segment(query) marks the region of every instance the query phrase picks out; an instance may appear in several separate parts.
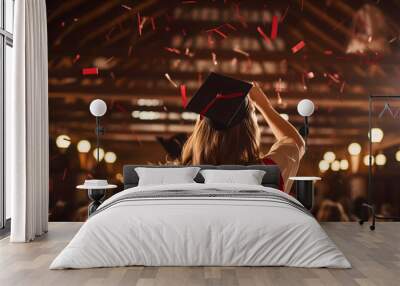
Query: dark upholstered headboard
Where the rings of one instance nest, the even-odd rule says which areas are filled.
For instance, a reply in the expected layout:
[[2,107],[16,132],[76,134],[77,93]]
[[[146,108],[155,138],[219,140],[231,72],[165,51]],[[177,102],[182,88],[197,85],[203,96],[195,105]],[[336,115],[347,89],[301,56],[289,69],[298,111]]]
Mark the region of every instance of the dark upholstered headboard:
[[[280,183],[280,170],[278,166],[272,165],[251,165],[247,166],[241,165],[221,165],[217,166],[207,165],[196,165],[202,169],[215,169],[236,170],[253,169],[258,170],[262,170],[267,171],[263,178],[262,183],[263,186],[275,188],[279,189]],[[126,165],[123,167],[124,189],[135,187],[138,185],[139,178],[135,170],[136,167],[161,168],[169,168],[173,167],[178,168],[186,166],[155,165]],[[204,179],[199,172],[195,179],[195,181],[199,183],[203,183]]]

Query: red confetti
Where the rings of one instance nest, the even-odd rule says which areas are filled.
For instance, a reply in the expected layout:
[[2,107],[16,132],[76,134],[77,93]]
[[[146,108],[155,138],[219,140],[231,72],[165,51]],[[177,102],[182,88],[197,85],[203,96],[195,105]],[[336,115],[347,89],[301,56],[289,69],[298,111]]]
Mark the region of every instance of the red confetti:
[[173,53],[177,54],[181,54],[180,50],[179,50],[175,48],[165,47],[165,51],[166,50]]
[[121,105],[120,104],[116,102],[115,105],[114,103],[116,109],[120,111],[125,113],[129,113],[126,108]]
[[276,38],[278,33],[278,16],[273,16],[272,21],[272,25],[271,36],[270,36],[272,40]]
[[288,5],[285,11],[281,17],[280,22],[282,23],[286,17],[287,14],[290,6]]
[[343,81],[340,88],[340,93],[343,93],[345,85],[345,81]]
[[185,108],[187,104],[187,97],[186,90],[186,86],[182,84],[181,86],[180,84],[180,90],[182,102],[182,106]]
[[330,79],[336,83],[340,83],[339,79],[339,75],[337,74],[332,74],[328,73],[327,75]]
[[261,28],[259,25],[257,28],[257,30],[267,43],[270,44],[271,42],[269,38],[268,37]]
[[291,48],[293,49],[291,49],[293,54],[297,53],[299,51],[304,48],[305,44],[304,41],[300,41],[300,42],[296,44],[296,45]]
[[138,27],[139,36],[141,36],[142,32],[142,22],[141,18],[140,13],[137,13],[137,17]]
[[209,34],[208,33],[207,39],[209,48],[211,48],[214,44],[214,42],[211,35]]
[[185,0],[187,1],[183,1],[180,3],[185,4],[194,4],[198,1],[190,0]]
[[333,51],[331,50],[325,50],[324,53],[326,55],[332,55],[333,53]]
[[131,56],[133,47],[132,46],[131,44],[128,49],[128,56]]
[[80,54],[76,54],[76,55],[73,61],[74,65],[80,58]]
[[66,178],[68,172],[68,168],[65,168],[63,173],[62,180],[64,181]]
[[213,31],[221,36],[221,37],[226,38],[227,38],[227,35],[222,32],[218,29],[213,29]]
[[240,22],[244,28],[247,28],[247,24],[244,18],[240,13],[240,9],[239,4],[235,3],[234,6],[235,10],[235,14],[237,18]]
[[82,70],[82,74],[85,75],[98,75],[98,68],[92,67],[94,68],[83,68]]
[[225,25],[229,28],[235,31],[237,31],[237,30],[232,24],[226,23]]
[[155,31],[156,29],[156,27],[154,17],[152,17],[150,18],[151,22],[152,30]]

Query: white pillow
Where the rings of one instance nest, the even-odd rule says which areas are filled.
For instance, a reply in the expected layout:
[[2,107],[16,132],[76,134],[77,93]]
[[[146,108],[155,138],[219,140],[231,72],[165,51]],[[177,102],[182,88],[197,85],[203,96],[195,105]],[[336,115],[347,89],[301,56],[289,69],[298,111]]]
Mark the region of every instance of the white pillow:
[[240,184],[257,185],[261,185],[264,176],[266,172],[261,170],[221,170],[210,169],[206,170],[201,170],[200,173],[204,178],[206,184],[213,183],[229,183]]
[[164,167],[158,168],[156,167],[154,168],[138,167],[134,169],[138,173],[139,179],[138,186],[158,185],[173,184],[195,183],[194,179],[201,168],[197,167],[184,167],[172,168]]

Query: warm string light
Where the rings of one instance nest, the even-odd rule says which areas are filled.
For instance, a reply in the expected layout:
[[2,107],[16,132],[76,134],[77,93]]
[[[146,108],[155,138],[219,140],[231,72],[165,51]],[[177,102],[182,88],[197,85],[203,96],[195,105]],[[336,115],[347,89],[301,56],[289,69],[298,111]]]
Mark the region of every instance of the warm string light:
[[99,155],[98,153],[99,158],[97,158],[97,149],[99,148],[95,148],[93,151],[93,155],[96,160],[96,161],[101,162],[103,159],[105,154],[104,149],[100,148],[99,149],[99,153],[98,151]]
[[331,162],[335,161],[336,157],[335,153],[331,151],[327,151],[323,156],[323,159],[329,163],[333,163]]
[[369,131],[368,133],[368,138],[370,138],[372,143],[380,143],[383,139],[384,135],[383,131],[379,128],[372,128],[371,131],[371,136]]
[[110,164],[114,163],[117,159],[117,155],[113,152],[109,151],[110,152],[106,152],[104,158],[105,162]]
[[360,154],[361,152],[361,145],[359,143],[355,142],[354,142],[350,144],[349,143],[348,150],[349,154],[353,156],[356,156]]
[[71,138],[67,135],[64,134],[60,135],[56,138],[56,146],[61,149],[66,149],[70,146],[71,142]]
[[83,153],[88,153],[90,151],[91,147],[91,145],[89,141],[87,140],[80,140],[77,145],[77,148],[78,152]]

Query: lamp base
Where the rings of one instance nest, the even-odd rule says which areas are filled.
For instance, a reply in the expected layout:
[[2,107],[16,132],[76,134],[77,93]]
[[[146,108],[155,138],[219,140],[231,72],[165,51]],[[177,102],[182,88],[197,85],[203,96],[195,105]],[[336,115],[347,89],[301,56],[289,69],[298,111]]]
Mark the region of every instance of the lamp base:
[[313,208],[314,202],[314,182],[311,180],[296,180],[295,183],[295,193],[297,200],[301,202],[306,209],[310,210]]

